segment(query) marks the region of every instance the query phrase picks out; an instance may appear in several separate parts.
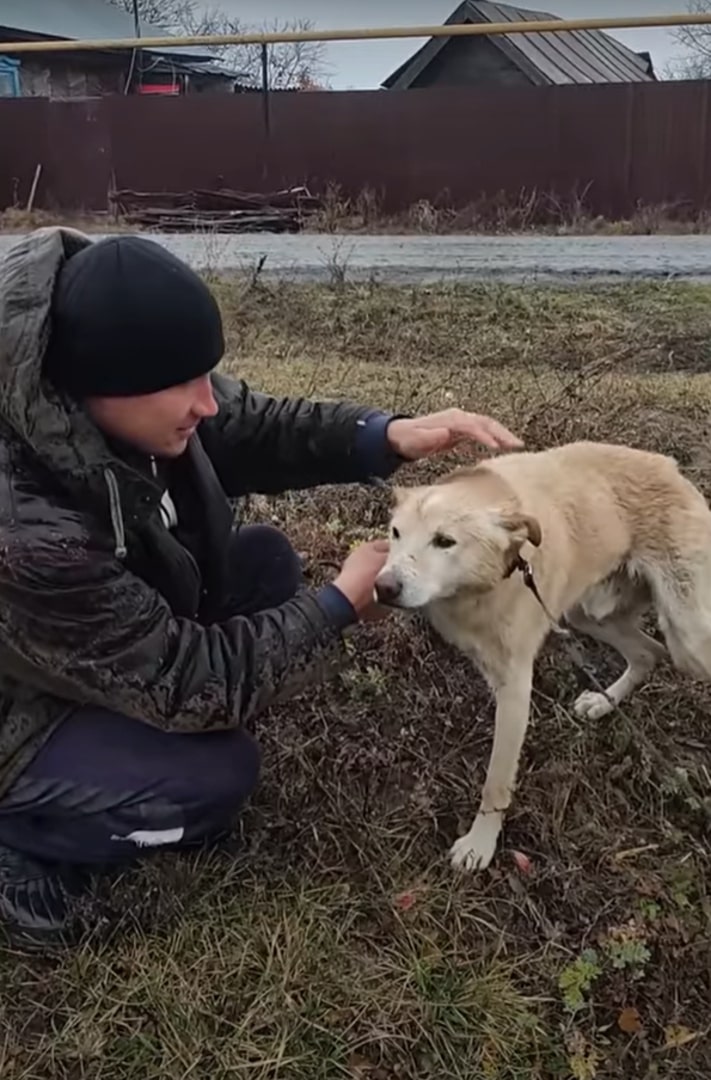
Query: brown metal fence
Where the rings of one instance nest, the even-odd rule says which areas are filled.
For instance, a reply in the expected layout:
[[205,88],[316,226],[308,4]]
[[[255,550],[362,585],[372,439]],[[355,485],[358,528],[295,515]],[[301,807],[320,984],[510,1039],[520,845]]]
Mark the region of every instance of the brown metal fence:
[[374,188],[388,210],[404,209],[422,198],[462,206],[485,196],[504,195],[517,201],[523,191],[564,195],[585,192],[587,210],[608,216],[627,216],[640,204],[674,203],[696,210],[711,206],[711,148],[709,138],[709,85],[706,81],[513,89],[434,89],[398,92],[350,92],[271,95],[268,131],[261,95],[197,96],[168,100],[118,96],[83,101],[0,100],[0,208],[26,200],[37,163],[44,165],[37,206],[70,211],[105,209],[111,187],[159,191],[228,187],[243,190],[267,190],[304,183],[317,193],[330,184],[339,184],[345,195],[356,196],[365,188]]

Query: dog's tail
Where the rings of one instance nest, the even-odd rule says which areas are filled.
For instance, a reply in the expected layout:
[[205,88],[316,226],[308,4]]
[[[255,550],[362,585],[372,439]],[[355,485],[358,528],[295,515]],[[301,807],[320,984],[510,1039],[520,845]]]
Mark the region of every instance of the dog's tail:
[[707,550],[644,560],[644,566],[640,568],[650,585],[661,629],[674,664],[679,670],[697,679],[711,682],[711,542]]

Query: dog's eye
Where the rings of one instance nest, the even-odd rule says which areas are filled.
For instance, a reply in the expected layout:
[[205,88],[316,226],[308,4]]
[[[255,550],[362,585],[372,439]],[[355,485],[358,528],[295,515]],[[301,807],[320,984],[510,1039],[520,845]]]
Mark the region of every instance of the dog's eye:
[[392,537],[395,541],[400,539],[400,533],[398,529],[394,527],[392,529]]
[[433,538],[432,543],[436,548],[443,549],[447,549],[456,545],[456,540],[443,534],[437,533]]

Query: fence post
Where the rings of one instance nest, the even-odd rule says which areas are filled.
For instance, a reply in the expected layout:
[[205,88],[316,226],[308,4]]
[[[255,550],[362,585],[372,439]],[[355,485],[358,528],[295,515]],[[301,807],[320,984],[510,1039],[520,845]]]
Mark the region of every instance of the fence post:
[[268,45],[264,42],[261,47],[261,66],[263,111],[265,132],[269,137],[271,124],[270,105],[269,62]]

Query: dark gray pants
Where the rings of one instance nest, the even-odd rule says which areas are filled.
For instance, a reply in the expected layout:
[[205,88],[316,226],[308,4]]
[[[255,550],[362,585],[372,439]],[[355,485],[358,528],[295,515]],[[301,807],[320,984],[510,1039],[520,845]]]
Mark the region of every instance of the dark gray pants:
[[[89,865],[111,863],[169,846],[178,847],[209,839],[225,831],[257,783],[261,758],[255,740],[244,730],[185,735],[170,734],[106,709],[87,707],[78,709],[63,722],[0,804],[0,843],[40,859]],[[249,614],[288,601],[302,581],[300,561],[283,533],[268,526],[247,526],[234,535],[231,556],[235,586],[228,603],[232,614]]]

